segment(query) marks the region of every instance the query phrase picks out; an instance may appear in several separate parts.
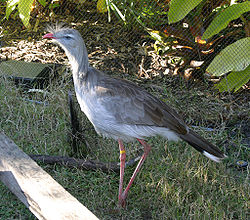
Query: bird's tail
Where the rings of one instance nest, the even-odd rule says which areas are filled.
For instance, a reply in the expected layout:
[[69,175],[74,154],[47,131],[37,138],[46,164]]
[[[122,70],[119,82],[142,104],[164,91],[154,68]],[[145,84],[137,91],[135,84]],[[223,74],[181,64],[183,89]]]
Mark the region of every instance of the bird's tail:
[[190,128],[188,133],[184,135],[180,135],[180,138],[185,141],[187,142],[197,150],[210,159],[216,162],[219,162],[227,156],[221,152],[217,147],[210,143],[198,134],[192,130]]

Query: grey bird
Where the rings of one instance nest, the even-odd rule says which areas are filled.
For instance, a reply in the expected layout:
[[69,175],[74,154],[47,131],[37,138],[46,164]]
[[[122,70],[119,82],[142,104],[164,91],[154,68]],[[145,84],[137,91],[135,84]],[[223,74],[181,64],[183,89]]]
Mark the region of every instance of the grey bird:
[[[65,51],[71,65],[76,96],[82,110],[93,125],[97,133],[109,138],[118,140],[120,151],[120,165],[119,204],[124,207],[126,199],[129,189],[151,149],[151,147],[143,140],[147,137],[150,137],[158,135],[172,141],[184,140],[204,155],[214,161],[219,162],[226,157],[218,148],[206,140],[187,126],[180,115],[173,109],[165,103],[133,83],[123,79],[113,78],[94,68],[89,65],[88,55],[86,47],[82,37],[78,31],[74,29],[62,27],[50,28],[50,32],[42,37],[54,40],[53,41],[59,44]],[[137,140],[144,146],[144,152],[125,190],[123,192],[123,180],[126,154],[123,141],[127,142]]]

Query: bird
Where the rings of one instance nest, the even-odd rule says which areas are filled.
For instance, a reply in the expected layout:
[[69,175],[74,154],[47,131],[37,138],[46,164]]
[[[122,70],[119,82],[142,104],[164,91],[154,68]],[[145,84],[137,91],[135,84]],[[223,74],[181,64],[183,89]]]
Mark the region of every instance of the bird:
[[[118,141],[120,152],[120,174],[118,203],[120,207],[125,207],[129,189],[134,181],[150,151],[152,147],[145,141],[145,137],[160,136],[173,141],[183,140],[205,156],[216,162],[222,161],[226,156],[220,149],[211,143],[187,126],[181,116],[170,106],[134,83],[124,79],[115,78],[108,75],[91,66],[89,62],[87,49],[80,32],[72,28],[58,25],[48,29],[48,33],[43,36],[43,39],[50,39],[64,50],[70,63],[73,76],[74,87],[77,99],[81,109],[93,125],[97,133],[105,137],[111,138]],[[123,191],[123,184],[126,154],[124,142],[129,142],[137,140],[144,147],[144,151],[138,163],[126,188]]]

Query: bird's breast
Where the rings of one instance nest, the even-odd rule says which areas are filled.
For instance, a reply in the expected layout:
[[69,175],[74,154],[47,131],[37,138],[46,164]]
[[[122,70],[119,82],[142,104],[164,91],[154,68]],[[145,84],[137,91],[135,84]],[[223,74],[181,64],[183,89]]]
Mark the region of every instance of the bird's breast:
[[99,102],[98,97],[95,91],[91,90],[82,91],[76,90],[76,93],[77,99],[82,111],[83,111],[92,124],[96,127],[105,126],[105,123],[106,125],[108,120],[110,122],[114,120],[114,119],[109,111],[108,113],[106,109],[101,102]]

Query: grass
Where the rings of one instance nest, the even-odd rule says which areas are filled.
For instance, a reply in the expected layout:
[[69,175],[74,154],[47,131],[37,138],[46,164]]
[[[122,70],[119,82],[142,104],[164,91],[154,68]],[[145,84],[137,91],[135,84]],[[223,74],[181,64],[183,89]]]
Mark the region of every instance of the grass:
[[[247,219],[249,198],[248,170],[239,170],[234,167],[236,159],[247,159],[247,147],[242,142],[242,136],[239,129],[234,128],[234,142],[238,148],[227,147],[228,159],[221,164],[217,164],[204,157],[183,142],[174,143],[168,142],[158,136],[147,140],[153,147],[149,157],[146,161],[142,171],[138,176],[128,195],[126,208],[119,210],[117,205],[119,174],[113,172],[105,173],[99,170],[95,171],[89,171],[77,169],[70,169],[64,166],[39,164],[46,171],[67,190],[96,215],[101,219]],[[61,77],[49,87],[46,94],[26,94],[6,80],[0,79],[0,130],[8,136],[25,152],[29,154],[72,155],[71,148],[69,141],[70,127],[69,110],[67,106],[67,90],[73,87]],[[168,101],[184,115],[188,123],[206,127],[212,123],[215,129],[211,132],[205,131],[201,128],[195,129],[202,135],[218,145],[225,151],[222,141],[229,139],[230,134],[224,123],[220,120],[220,116],[224,110],[224,105],[229,103],[197,88],[186,90],[182,88],[177,89],[164,82],[161,86],[164,90],[159,96],[159,92],[149,89],[159,97]],[[119,161],[119,149],[116,142],[97,136],[91,125],[81,113],[80,121],[84,129],[84,134],[90,146],[88,158],[108,162]],[[0,202],[0,219],[35,219],[29,210],[0,182],[1,197]],[[136,149],[141,148],[138,143],[131,143],[126,146],[128,154],[128,159],[136,155]],[[27,98],[48,102],[50,105],[40,105],[24,101]],[[127,183],[133,172],[134,167],[130,167],[125,170],[125,183]],[[75,156],[81,157],[81,153]]]

